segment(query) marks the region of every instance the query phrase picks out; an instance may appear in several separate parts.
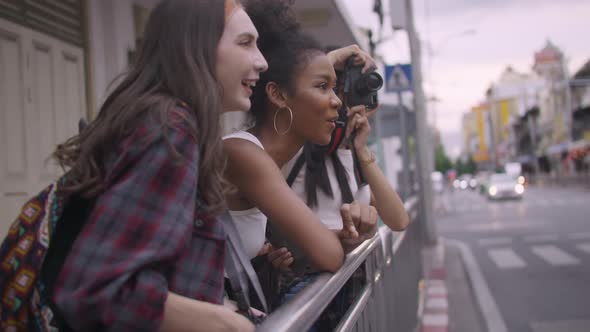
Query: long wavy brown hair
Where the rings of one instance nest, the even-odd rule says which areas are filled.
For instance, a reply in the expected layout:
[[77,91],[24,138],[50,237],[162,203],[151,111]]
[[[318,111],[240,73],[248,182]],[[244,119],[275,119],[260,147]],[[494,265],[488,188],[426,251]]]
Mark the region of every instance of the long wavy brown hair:
[[146,26],[144,39],[135,63],[103,104],[96,119],[83,131],[57,147],[53,156],[67,173],[68,184],[64,189],[90,198],[97,196],[104,190],[105,164],[115,147],[137,128],[139,119],[149,113],[165,127],[169,125],[168,112],[180,102],[185,102],[196,121],[190,133],[200,146],[198,187],[200,193],[208,204],[209,212],[219,212],[224,205],[225,182],[222,176],[225,166],[225,159],[222,153],[220,114],[222,110],[221,87],[215,76],[217,46],[224,30],[224,1],[214,0],[166,0],[160,2],[153,10]]

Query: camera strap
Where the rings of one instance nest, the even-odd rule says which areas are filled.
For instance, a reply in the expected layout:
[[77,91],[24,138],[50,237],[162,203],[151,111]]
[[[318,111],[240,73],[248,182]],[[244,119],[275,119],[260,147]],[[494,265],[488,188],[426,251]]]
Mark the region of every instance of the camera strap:
[[330,141],[328,150],[328,154],[331,154],[335,152],[343,141],[345,137],[345,132],[348,120],[347,112],[347,108],[343,105],[338,111],[339,116],[335,123],[336,127],[332,133],[331,141]]

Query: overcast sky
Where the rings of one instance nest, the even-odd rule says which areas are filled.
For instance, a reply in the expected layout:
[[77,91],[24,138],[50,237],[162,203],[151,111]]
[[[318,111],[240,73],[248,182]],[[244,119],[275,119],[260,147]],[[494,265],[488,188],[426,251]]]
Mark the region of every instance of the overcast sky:
[[[441,100],[435,105],[430,104],[430,109],[435,108],[438,127],[441,131],[447,152],[455,157],[462,149],[461,115],[484,98],[485,89],[497,79],[507,65],[511,65],[519,72],[530,72],[533,61],[534,52],[539,51],[549,39],[565,53],[570,72],[576,72],[590,57],[590,0],[414,0],[414,13],[418,31],[423,42],[423,64],[424,87],[427,95],[435,95]],[[397,32],[377,50],[389,64],[410,61],[405,32]],[[358,26],[377,28],[378,20],[372,10],[373,0],[344,0],[350,15]],[[386,13],[383,36],[392,36],[389,18],[389,0],[382,0]],[[428,47],[433,51],[434,56],[428,57]],[[432,113],[428,118],[433,119]]]

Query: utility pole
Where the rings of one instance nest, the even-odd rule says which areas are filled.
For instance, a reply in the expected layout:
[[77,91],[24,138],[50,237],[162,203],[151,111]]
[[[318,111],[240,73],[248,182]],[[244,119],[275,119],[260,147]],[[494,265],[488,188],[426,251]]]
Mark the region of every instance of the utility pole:
[[417,151],[418,175],[420,186],[420,208],[422,211],[424,225],[423,232],[424,239],[427,244],[434,244],[437,239],[436,229],[433,218],[432,201],[432,190],[430,176],[432,169],[429,164],[430,158],[430,135],[427,120],[424,93],[422,87],[421,58],[420,41],[414,23],[412,0],[405,0],[406,4],[406,28],[408,35],[412,64],[412,68],[414,100],[414,106],[416,114],[416,129]]
[[[408,198],[411,192],[410,183],[409,184],[410,174],[410,161],[409,148],[408,144],[409,140],[407,125],[406,109],[403,103],[403,101],[401,89],[397,89],[396,93],[398,101],[398,105],[397,109],[399,113],[401,146],[403,166],[402,170],[402,174],[400,183],[401,195],[404,200]],[[400,87],[400,81],[399,72],[394,72],[394,77],[396,84],[396,86]]]

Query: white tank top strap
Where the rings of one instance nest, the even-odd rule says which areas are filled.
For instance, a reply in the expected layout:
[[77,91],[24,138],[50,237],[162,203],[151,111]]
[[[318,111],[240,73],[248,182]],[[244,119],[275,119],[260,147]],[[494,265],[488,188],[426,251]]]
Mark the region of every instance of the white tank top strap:
[[238,131],[224,136],[223,139],[237,138],[246,140],[251,142],[255,144],[264,150],[264,148],[262,144],[258,138],[252,134],[246,131]]

